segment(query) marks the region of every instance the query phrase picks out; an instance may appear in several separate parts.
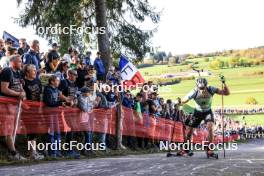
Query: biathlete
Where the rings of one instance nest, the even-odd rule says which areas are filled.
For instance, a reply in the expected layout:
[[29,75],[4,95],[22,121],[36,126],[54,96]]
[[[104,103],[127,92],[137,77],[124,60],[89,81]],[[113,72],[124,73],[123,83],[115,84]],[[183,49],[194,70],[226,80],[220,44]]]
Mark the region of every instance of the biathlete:
[[[208,145],[213,142],[214,138],[214,133],[213,129],[214,125],[214,118],[213,113],[211,107],[214,94],[228,96],[230,93],[228,86],[226,85],[224,76],[220,78],[223,85],[223,89],[217,88],[212,86],[208,86],[208,83],[206,79],[201,77],[196,80],[196,88],[189,93],[183,99],[180,103],[182,105],[193,99],[194,100],[196,105],[192,118],[185,121],[185,125],[190,127],[190,130],[189,130],[185,139],[185,142],[190,141],[193,133],[193,129],[198,127],[203,120],[206,123],[209,134],[208,135],[208,140],[209,144]],[[193,153],[191,150],[185,151],[187,150],[182,150],[177,153],[177,156],[182,156],[187,154],[188,155],[192,157]],[[207,147],[206,152],[207,156],[209,157],[213,157],[218,158],[218,155],[216,154]]]

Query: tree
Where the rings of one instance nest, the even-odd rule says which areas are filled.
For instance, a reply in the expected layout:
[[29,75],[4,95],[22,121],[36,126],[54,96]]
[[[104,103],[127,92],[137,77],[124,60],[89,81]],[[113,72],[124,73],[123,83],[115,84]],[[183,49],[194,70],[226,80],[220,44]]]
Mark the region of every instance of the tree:
[[[105,1],[97,0],[74,0],[70,1],[66,0],[28,0],[25,5],[25,10],[20,15],[19,19],[15,20],[22,26],[25,27],[29,25],[33,25],[37,32],[40,27],[48,27],[58,24],[62,27],[68,27],[71,25],[76,25],[76,27],[101,27],[96,25],[99,21],[95,18],[106,16],[106,23],[102,24],[103,26],[107,25],[106,35],[101,35],[98,39],[99,49],[106,44],[100,44],[108,35],[111,52],[114,56],[118,57],[119,53],[123,53],[130,57],[141,60],[145,54],[150,48],[150,43],[149,41],[156,29],[144,30],[140,28],[140,24],[148,19],[149,19],[155,24],[159,22],[160,18],[160,13],[150,6],[148,0],[103,0]],[[65,35],[54,35],[45,33],[40,35],[50,40],[59,40],[61,47],[61,52],[65,52],[68,46],[70,45],[82,47],[85,42],[92,42],[94,35],[90,34],[86,35],[69,34]],[[17,0],[19,6],[23,0]],[[98,6],[100,3],[103,7]]]
[[113,61],[110,55],[110,43],[108,33],[108,29],[106,15],[106,8],[107,10],[106,4],[106,0],[96,0],[94,1],[95,5],[96,21],[97,26],[99,26],[105,28],[105,32],[101,34],[98,34],[98,44],[99,50],[102,54],[102,58],[104,59],[104,63],[107,69],[112,65],[113,65]]
[[[67,27],[71,24],[75,24],[77,28],[81,26],[81,21],[76,17],[81,15],[79,8],[80,0],[66,1],[68,0],[56,0],[58,1],[53,0],[49,1],[43,0],[28,0],[25,4],[24,11],[21,13],[19,18],[15,20],[20,26],[25,27],[31,25],[35,27],[36,33],[40,36],[45,38],[52,42],[54,40],[59,42],[61,46],[60,50],[62,53],[66,52],[68,47],[71,45],[78,47],[80,46],[78,42],[82,39],[78,34],[74,34],[70,35],[69,34],[53,35],[51,31],[46,31],[47,27]],[[22,0],[17,0],[18,6],[22,5]],[[41,32],[40,33],[40,29],[45,30],[45,31]]]

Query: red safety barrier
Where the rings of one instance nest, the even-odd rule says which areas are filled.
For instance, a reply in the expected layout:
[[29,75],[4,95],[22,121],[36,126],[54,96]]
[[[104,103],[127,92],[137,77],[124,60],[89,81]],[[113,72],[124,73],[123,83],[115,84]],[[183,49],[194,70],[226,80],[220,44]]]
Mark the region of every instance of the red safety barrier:
[[[106,133],[115,135],[116,125],[116,112],[115,108],[107,109],[95,109],[89,113],[82,112],[77,108],[64,107],[52,108],[47,107],[41,102],[23,101],[21,117],[19,123],[17,134],[40,134],[59,131],[61,132],[74,131],[90,131]],[[183,142],[184,140],[183,126],[181,122],[177,122],[162,118],[158,118],[145,114],[140,114],[133,110],[123,107],[122,110],[122,125],[121,130],[123,135],[141,137],[162,140],[171,140],[174,142]],[[0,136],[12,135],[14,130],[16,114],[18,110],[18,100],[4,97],[0,97]],[[193,142],[200,143],[207,139],[208,132],[205,130],[196,130],[196,134],[193,135]],[[222,136],[215,136],[215,142],[217,143],[222,141]],[[225,142],[232,140],[232,137],[226,137]]]
[[[128,108],[124,107],[123,108],[123,127],[122,134],[125,135],[132,136],[143,137],[162,140],[171,140],[176,142],[182,142],[184,141],[183,130],[183,126],[181,122],[177,122],[170,120],[162,118],[156,118],[156,117],[145,114],[142,115],[142,117],[136,112]],[[173,131],[175,133],[172,135]]]

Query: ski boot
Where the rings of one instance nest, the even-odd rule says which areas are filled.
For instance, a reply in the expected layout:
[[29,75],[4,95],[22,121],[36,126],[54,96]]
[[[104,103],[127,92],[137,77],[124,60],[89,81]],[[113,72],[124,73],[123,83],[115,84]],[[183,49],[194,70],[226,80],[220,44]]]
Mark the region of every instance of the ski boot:
[[218,158],[218,153],[216,153],[208,148],[207,147],[206,154],[208,159],[211,158],[219,159]]
[[175,157],[175,154],[174,154],[170,152],[168,152],[166,156],[169,157]]

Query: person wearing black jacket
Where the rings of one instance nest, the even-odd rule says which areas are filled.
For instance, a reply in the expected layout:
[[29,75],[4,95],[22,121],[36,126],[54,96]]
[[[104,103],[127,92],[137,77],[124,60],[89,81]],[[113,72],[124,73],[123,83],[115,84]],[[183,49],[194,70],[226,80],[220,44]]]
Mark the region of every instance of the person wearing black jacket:
[[[35,65],[30,64],[24,66],[24,85],[23,87],[26,93],[27,100],[35,101],[39,101],[41,100],[41,96],[42,88],[41,82],[37,77],[37,73]],[[37,152],[34,148],[35,147],[31,147],[30,150],[30,158],[34,160],[39,160],[44,159],[44,156]],[[32,145],[36,145],[36,141],[37,135],[35,134],[27,134],[28,142]],[[27,127],[26,125],[27,129],[30,128],[31,128],[31,126]]]
[[78,89],[76,82],[76,79],[78,75],[77,76],[77,71],[72,69],[69,69],[67,73],[67,78],[61,81],[59,86],[59,90],[61,91],[64,96],[74,99],[77,97],[77,93]]
[[[22,75],[20,71],[22,67],[22,61],[20,56],[19,55],[15,55],[10,57],[10,67],[7,67],[2,70],[0,78],[1,82],[0,91],[1,89],[1,95],[5,95],[4,96],[16,98],[20,100],[24,100],[26,97],[26,95],[23,89],[22,84]],[[14,139],[12,135],[8,135],[7,137],[6,135],[6,142],[8,150],[8,158],[12,160],[26,160],[26,159],[18,153],[14,144]],[[9,109],[8,106],[7,109]]]
[[[67,78],[61,81],[59,86],[59,90],[61,91],[63,95],[69,98],[74,102],[73,105],[77,105],[77,94],[78,88],[76,84],[77,72],[76,70],[70,69],[69,69],[67,73]],[[76,159],[80,158],[80,154],[74,151],[75,150],[70,150],[67,152],[67,156],[72,158],[76,158]],[[73,140],[75,133],[71,131],[66,133],[66,143],[68,143],[68,144]],[[74,117],[73,119],[66,119],[66,123],[67,122],[70,127],[73,120],[74,121],[75,121]]]

